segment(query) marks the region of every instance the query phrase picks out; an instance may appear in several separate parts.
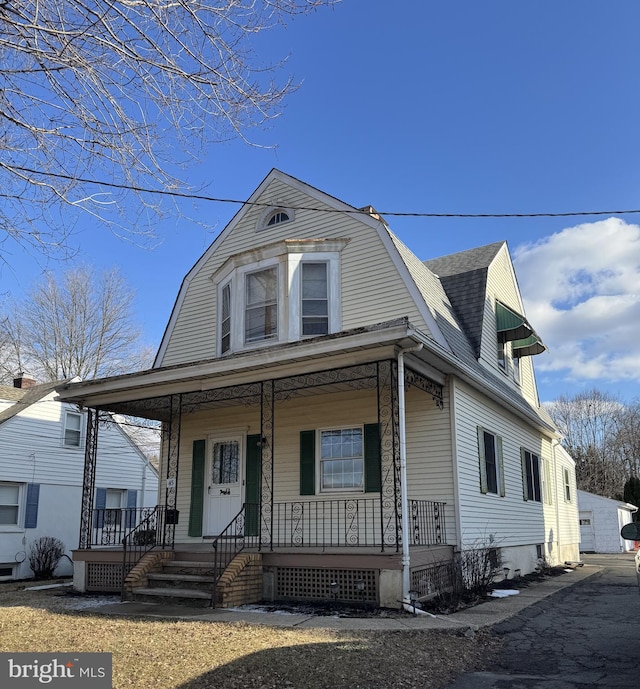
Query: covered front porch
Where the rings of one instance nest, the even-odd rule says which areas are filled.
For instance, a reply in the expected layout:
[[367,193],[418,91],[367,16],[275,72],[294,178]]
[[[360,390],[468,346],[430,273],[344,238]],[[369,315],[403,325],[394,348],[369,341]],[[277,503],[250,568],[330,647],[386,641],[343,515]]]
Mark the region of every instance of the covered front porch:
[[[443,375],[415,356],[398,357],[398,352],[416,343],[383,330],[373,339],[367,331],[367,346],[346,346],[297,360],[268,361],[262,366],[251,365],[223,371],[214,370],[233,362],[212,360],[209,374],[195,376],[194,365],[172,368],[160,382],[160,370],[136,374],[136,387],[124,376],[118,389],[91,391],[91,384],[84,384],[83,396],[71,388],[68,394],[87,405],[88,420],[80,543],[73,559],[85,563],[85,587],[92,578],[87,572],[99,564],[98,552],[103,553],[112,584],[119,566],[121,584],[149,553],[193,548],[210,554],[214,579],[218,582],[240,553],[259,553],[264,597],[297,598],[305,589],[310,596],[326,595],[325,579],[342,589],[362,592],[363,581],[372,603],[400,598],[407,578],[439,557],[449,557],[456,538],[452,499],[435,499],[428,480],[428,452],[419,450],[420,431],[410,430],[416,439],[408,472],[406,459],[407,407],[413,408],[412,420],[423,415],[439,415],[438,423],[448,425]],[[123,510],[121,514],[95,509],[95,447],[101,419],[106,412],[128,414],[162,421],[161,500],[154,510]],[[352,452],[353,458],[333,460],[328,470],[317,457],[326,427],[344,444],[345,427],[363,448]],[[330,487],[337,470],[357,487]]]

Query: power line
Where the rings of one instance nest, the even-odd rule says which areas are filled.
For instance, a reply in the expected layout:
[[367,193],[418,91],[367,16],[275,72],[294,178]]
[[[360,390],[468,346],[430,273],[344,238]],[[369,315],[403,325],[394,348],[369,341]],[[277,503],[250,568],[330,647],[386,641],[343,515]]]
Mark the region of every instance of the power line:
[[[20,166],[10,166],[0,162],[0,167],[17,170],[22,172],[111,188],[150,194],[191,200],[261,207],[273,207],[274,203],[262,202],[251,202],[242,200],[210,196],[201,194],[160,189],[154,189],[132,185],[106,181],[100,181],[57,173],[48,173]],[[625,210],[608,210],[552,212],[510,213],[450,213],[428,212],[374,211],[376,215],[395,217],[437,218],[478,219],[485,218],[551,218],[614,215],[639,214],[640,209],[629,209]],[[310,206],[297,206],[287,204],[287,208],[294,210],[353,215],[371,215],[372,211],[367,208],[361,209],[357,208],[349,209],[322,208]]]

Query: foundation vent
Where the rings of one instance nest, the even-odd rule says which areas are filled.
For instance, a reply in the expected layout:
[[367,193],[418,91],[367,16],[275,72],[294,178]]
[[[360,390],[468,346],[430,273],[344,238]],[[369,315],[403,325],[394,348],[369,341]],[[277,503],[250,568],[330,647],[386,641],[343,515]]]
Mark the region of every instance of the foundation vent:
[[377,603],[377,582],[378,574],[377,570],[346,570],[340,569],[277,567],[276,572],[276,590],[275,595],[278,600],[313,600],[349,602],[360,602]]

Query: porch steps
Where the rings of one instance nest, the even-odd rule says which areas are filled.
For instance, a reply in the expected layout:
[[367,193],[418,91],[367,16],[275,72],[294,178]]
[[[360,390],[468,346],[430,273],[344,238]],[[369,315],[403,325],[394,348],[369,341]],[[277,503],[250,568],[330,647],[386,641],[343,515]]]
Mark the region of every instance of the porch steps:
[[227,563],[216,557],[215,553],[200,551],[192,552],[176,551],[173,560],[163,562],[160,571],[149,571],[146,576],[146,586],[132,589],[132,599],[138,602],[172,605],[179,605],[191,607],[207,607],[211,605],[215,579],[216,564],[220,565],[222,572],[226,569]]

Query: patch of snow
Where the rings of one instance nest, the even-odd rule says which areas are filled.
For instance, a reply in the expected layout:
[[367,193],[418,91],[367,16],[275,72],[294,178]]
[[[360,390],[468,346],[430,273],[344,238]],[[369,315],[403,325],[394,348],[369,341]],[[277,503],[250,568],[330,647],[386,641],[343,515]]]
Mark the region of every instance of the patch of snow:
[[121,603],[121,598],[118,596],[76,596],[78,597],[60,598],[56,601],[66,609],[75,610],[80,610],[98,607],[105,605],[111,605]]
[[489,595],[491,597],[501,598],[515,595],[519,594],[519,590],[501,589],[497,589],[490,592]]
[[63,583],[46,585],[27,587],[23,590],[27,591],[33,591],[51,589],[63,587],[68,587],[73,586],[73,582],[69,582],[67,583]]
[[233,612],[246,612],[270,614],[283,615],[296,615],[303,614],[298,612],[285,610],[273,609],[268,608],[263,606],[255,605],[244,605],[246,606],[232,607],[225,609]]

